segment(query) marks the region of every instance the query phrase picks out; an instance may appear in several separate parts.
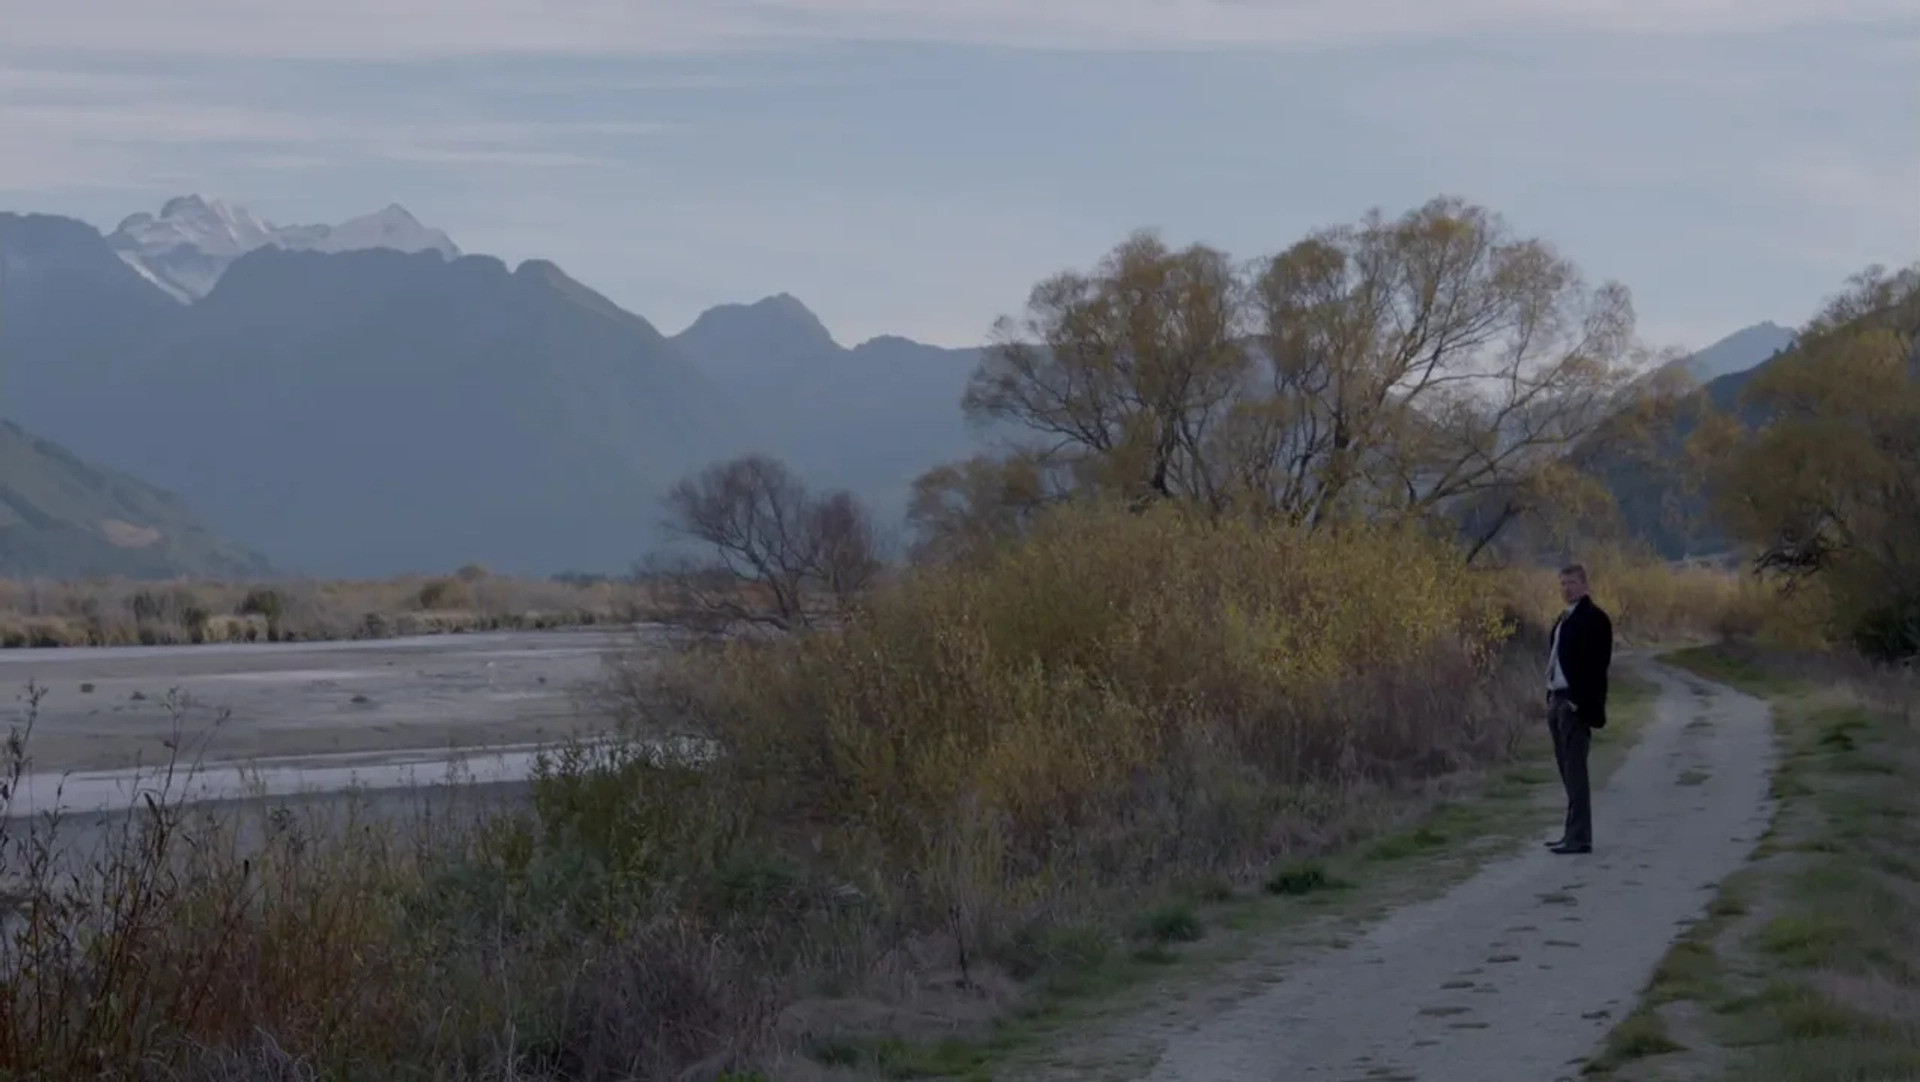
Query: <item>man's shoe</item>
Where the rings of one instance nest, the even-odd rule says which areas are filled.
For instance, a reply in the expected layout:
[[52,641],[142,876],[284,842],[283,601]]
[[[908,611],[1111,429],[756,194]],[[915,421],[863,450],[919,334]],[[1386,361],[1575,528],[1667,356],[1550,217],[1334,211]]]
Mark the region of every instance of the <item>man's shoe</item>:
[[1567,843],[1564,836],[1560,838],[1550,841],[1544,843],[1545,847],[1549,849],[1555,849],[1563,846]]
[[1580,855],[1589,854],[1593,851],[1591,845],[1576,845],[1563,842],[1562,843],[1549,847],[1549,851],[1557,855]]

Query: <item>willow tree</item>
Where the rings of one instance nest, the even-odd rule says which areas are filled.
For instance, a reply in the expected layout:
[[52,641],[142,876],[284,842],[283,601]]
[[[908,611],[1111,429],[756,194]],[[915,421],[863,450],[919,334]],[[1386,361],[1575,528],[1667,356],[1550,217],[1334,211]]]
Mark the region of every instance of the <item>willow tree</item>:
[[1252,362],[1246,343],[1244,285],[1226,254],[1200,245],[1174,251],[1151,233],[1138,233],[1117,247],[1092,274],[1060,273],[1033,288],[1024,318],[1004,317],[995,324],[993,342],[964,395],[963,407],[976,422],[1012,422],[1035,438],[1028,455],[1038,466],[1068,473],[1078,487],[1138,500],[1153,497],[1213,500],[1217,472],[1208,459],[1214,432],[1245,395]]
[[982,455],[930,470],[915,481],[907,514],[921,536],[911,555],[917,560],[944,561],[982,552],[999,540],[1023,536],[1040,513],[1070,497],[1072,491],[1033,454],[1018,453],[1001,456]]
[[1373,212],[1357,223],[1318,231],[1272,257],[1237,266],[1224,252],[1199,245],[1174,250],[1150,233],[1131,236],[1089,273],[1061,273],[1034,288],[1023,317],[1001,319],[963,403],[975,420],[1025,432],[1023,453],[1082,492],[1189,502],[1213,514],[1244,513],[1317,527],[1348,517],[1445,519],[1456,522],[1479,502],[1492,506],[1493,530],[1572,483],[1566,452],[1628,411],[1632,381],[1642,372],[1630,297],[1617,283],[1590,287],[1576,267],[1541,240],[1517,237],[1496,214],[1455,199],[1438,199],[1395,219]]
[[1904,656],[1920,652],[1920,264],[1893,274],[1876,267],[1854,277],[1801,334],[1799,348],[1759,369],[1743,393],[1739,417],[1722,416],[1701,433],[1695,448],[1705,445],[1718,512],[1727,525],[1753,548],[1756,568],[1780,576],[1790,587],[1816,578],[1826,579],[1839,606],[1838,615],[1861,645],[1877,655]]

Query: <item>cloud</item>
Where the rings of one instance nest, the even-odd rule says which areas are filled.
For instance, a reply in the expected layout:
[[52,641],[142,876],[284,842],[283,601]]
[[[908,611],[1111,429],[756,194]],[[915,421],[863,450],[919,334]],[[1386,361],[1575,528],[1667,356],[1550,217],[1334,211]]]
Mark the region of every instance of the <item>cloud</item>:
[[1774,224],[1772,246],[1837,270],[1854,270],[1868,260],[1902,266],[1920,257],[1920,148],[1910,136],[1904,149],[1893,143],[1869,155],[1856,146],[1808,144],[1759,165],[1756,178],[1779,194],[1782,205],[1793,211]]
[[655,0],[0,0],[0,189],[1,205],[59,211],[102,223],[185,190],[231,196],[266,216],[325,221],[399,199],[471,250],[553,258],[668,325],[713,302],[796,289],[848,339],[885,329],[968,343],[1037,276],[1092,259],[1131,227],[1153,223],[1248,254],[1379,203],[1390,211],[1451,190],[1503,209],[1520,229],[1553,237],[1595,274],[1632,282],[1651,321],[1695,345],[1756,317],[1782,318],[1875,253],[1920,237],[1920,146],[1905,119],[1920,23],[1910,0]]
[[0,62],[0,145],[24,150],[0,156],[0,191],[45,192],[71,188],[169,190],[184,178],[215,177],[234,167],[285,172],[390,163],[445,167],[478,165],[515,169],[618,168],[633,158],[612,151],[668,129],[663,123],[605,119],[507,120],[418,92],[409,98],[285,100],[244,79],[199,79],[73,69],[12,67]]
[[[1920,154],[1889,153],[1870,160],[1850,148],[1834,146],[1807,146],[1788,156],[1763,164],[1760,174],[1792,196],[1814,206],[1846,208],[1866,220],[1913,225],[1920,221]],[[1910,234],[1904,238],[1907,243],[1920,242],[1920,235]]]
[[933,42],[1062,49],[1266,48],[1360,41],[1385,37],[1490,32],[1611,32],[1641,34],[1745,34],[1793,27],[1867,22],[1916,24],[1912,0],[1447,0],[965,0],[582,0],[233,0],[0,0],[1,49],[25,53],[111,53],[134,56],[353,59],[495,56],[627,56],[746,50],[829,41]]

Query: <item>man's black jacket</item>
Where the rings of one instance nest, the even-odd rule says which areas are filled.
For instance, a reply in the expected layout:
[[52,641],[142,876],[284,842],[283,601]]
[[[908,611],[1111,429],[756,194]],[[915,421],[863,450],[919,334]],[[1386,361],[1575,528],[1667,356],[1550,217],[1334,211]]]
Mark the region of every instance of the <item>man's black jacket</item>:
[[1612,651],[1612,627],[1610,617],[1589,597],[1581,600],[1554,623],[1560,669],[1568,685],[1568,695],[1581,719],[1592,729],[1605,727],[1608,687],[1608,676]]

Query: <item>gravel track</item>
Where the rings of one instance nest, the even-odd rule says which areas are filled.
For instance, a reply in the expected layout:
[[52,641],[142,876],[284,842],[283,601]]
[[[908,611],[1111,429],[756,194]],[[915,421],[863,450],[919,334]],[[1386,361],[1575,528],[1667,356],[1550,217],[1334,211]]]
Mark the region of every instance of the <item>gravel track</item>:
[[1575,1079],[1613,1026],[1632,1010],[1670,944],[1704,913],[1718,883],[1746,860],[1771,821],[1770,776],[1776,754],[1768,706],[1758,700],[1662,667],[1648,666],[1662,688],[1654,720],[1595,802],[1596,850],[1591,856],[1559,857],[1537,847],[1493,863],[1441,897],[1400,909],[1343,949],[1324,949],[1287,967],[1278,981],[1165,1040],[1150,1082],[1551,1082]]

